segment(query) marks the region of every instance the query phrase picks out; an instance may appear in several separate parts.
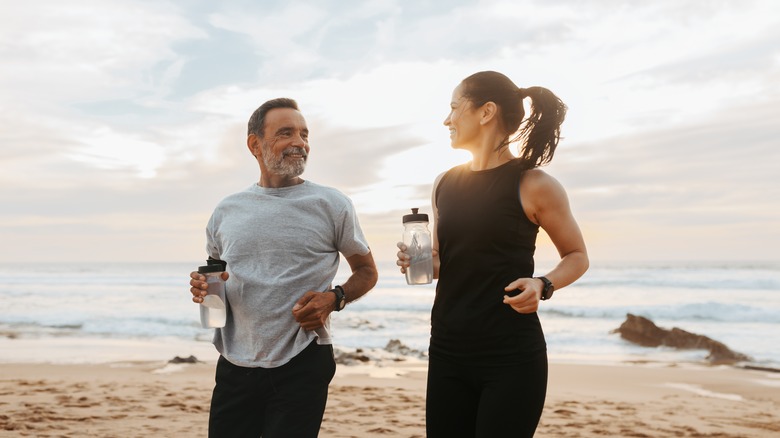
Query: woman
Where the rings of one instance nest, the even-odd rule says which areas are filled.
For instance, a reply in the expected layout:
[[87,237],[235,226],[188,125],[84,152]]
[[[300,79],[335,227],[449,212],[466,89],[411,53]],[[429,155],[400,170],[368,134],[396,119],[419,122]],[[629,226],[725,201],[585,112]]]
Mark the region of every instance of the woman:
[[[443,123],[449,128],[452,147],[469,151],[473,158],[471,162],[453,168],[438,177],[434,184],[432,200],[435,225],[433,232],[434,277],[438,279],[431,319],[426,415],[428,437],[533,437],[543,409],[547,383],[547,356],[544,335],[536,312],[541,302],[582,276],[589,264],[584,240],[570,209],[565,189],[554,179],[538,167],[551,161],[558,142],[567,106],[550,91],[541,87],[519,88],[503,74],[487,71],[468,76],[453,91],[450,113]],[[560,254],[560,263],[542,276],[533,278],[535,241],[540,226],[547,233]],[[403,273],[409,266],[409,257],[403,244],[399,242],[398,263]],[[531,113],[526,121],[523,100],[530,99]],[[519,141],[517,158],[509,150],[509,144]]]

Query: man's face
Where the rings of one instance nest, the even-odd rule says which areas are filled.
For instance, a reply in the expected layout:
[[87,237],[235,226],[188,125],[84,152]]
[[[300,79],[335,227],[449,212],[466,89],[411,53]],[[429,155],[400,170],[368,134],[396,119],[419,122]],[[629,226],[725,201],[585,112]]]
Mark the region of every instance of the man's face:
[[305,119],[299,111],[289,108],[276,108],[267,112],[265,120],[264,137],[260,140],[262,145],[261,150],[261,157],[266,170],[273,174],[290,178],[297,177],[303,173],[310,148],[308,142],[308,130]]

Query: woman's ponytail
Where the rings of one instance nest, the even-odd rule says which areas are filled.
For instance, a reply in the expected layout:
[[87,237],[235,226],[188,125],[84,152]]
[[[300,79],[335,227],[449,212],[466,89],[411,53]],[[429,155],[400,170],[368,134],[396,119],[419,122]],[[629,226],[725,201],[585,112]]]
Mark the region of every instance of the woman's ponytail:
[[560,129],[565,117],[567,107],[556,95],[546,88],[536,86],[517,89],[521,97],[527,97],[531,99],[530,113],[528,118],[524,121],[515,138],[509,142],[521,141],[522,146],[519,151],[519,158],[533,167],[545,164],[551,161],[560,138]]
[[[481,71],[466,78],[461,82],[463,96],[470,100],[477,109],[487,102],[494,102],[500,109],[502,123],[508,135],[496,148],[497,152],[513,142],[520,142],[518,157],[525,167],[530,168],[545,164],[552,159],[560,137],[560,127],[564,120],[567,107],[559,98],[548,89],[541,87],[518,88],[506,75],[493,71]],[[530,114],[526,120],[523,101],[526,97],[531,99]]]

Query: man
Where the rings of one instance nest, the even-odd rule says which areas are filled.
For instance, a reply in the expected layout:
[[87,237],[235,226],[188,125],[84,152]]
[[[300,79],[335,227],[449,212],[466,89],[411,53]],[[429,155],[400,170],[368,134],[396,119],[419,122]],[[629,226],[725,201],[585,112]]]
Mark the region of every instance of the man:
[[[214,344],[221,355],[218,361],[209,421],[209,437],[317,437],[326,403],[328,386],[336,370],[329,325],[331,311],[343,310],[345,304],[362,296],[377,282],[377,269],[350,199],[339,191],[301,179],[310,150],[306,122],[293,99],[279,98],[264,102],[249,119],[247,145],[260,167],[260,181],[241,192],[228,196],[218,204],[207,225],[207,250],[209,257],[226,262],[227,321],[225,327],[215,331]],[[190,283],[194,302],[202,303],[207,287],[204,275],[192,271]],[[351,269],[351,276],[341,285],[331,285],[338,268],[340,254],[344,255]]]

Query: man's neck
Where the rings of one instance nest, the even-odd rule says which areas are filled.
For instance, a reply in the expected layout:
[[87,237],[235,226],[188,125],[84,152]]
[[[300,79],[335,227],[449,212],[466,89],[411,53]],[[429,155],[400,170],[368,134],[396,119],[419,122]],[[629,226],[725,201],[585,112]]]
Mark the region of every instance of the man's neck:
[[301,177],[290,177],[274,175],[265,177],[267,176],[261,174],[261,177],[257,185],[264,188],[279,188],[292,186],[304,183],[304,181]]

